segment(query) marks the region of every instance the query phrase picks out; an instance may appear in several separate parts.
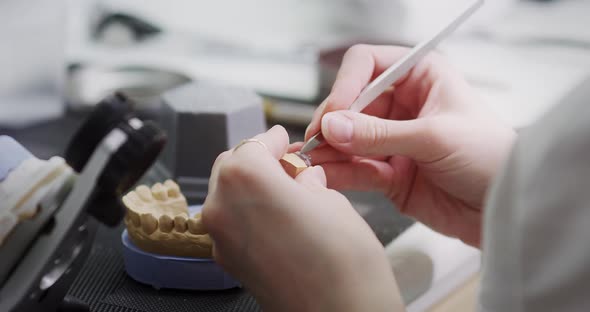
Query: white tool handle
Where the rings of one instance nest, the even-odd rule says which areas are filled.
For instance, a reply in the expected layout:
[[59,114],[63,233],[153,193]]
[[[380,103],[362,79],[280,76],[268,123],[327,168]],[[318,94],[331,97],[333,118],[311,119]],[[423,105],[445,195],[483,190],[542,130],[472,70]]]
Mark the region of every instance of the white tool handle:
[[349,110],[356,112],[360,112],[371,103],[380,95],[414,67],[417,63],[437,46],[443,39],[449,35],[481,6],[485,0],[476,0],[462,11],[444,28],[427,40],[414,47],[409,53],[391,66],[365,87],[355,101],[350,105]]

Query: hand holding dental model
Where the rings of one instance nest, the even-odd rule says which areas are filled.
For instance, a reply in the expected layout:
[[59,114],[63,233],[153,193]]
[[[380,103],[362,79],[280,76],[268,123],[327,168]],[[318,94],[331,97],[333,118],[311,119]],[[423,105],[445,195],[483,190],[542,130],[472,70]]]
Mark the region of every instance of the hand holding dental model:
[[[156,183],[150,188],[145,185],[141,185],[126,195],[122,199],[127,211],[124,221],[131,239],[135,245],[145,251],[157,254],[183,257],[204,258],[211,258],[212,241],[202,223],[200,213],[190,216],[186,199],[181,192],[179,186],[170,179],[162,183]],[[310,165],[309,160],[303,156],[294,153],[285,155],[280,160],[281,164],[287,173],[294,178]]]

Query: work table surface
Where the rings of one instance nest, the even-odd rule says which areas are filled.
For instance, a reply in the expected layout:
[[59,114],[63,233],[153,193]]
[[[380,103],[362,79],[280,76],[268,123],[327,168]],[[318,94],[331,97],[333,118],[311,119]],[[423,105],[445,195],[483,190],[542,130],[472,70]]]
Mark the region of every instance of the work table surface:
[[[90,254],[82,270],[70,290],[70,295],[90,305],[92,311],[144,312],[159,311],[258,311],[259,308],[254,300],[245,290],[237,289],[222,291],[197,292],[193,291],[160,290],[135,282],[125,274],[121,250],[120,235],[123,227],[114,228],[100,227],[96,237]],[[62,155],[71,136],[82,121],[84,116],[76,114],[68,114],[63,117],[18,130],[4,129],[0,126],[0,134],[12,136],[38,157],[45,159],[55,155]],[[367,221],[383,244],[387,244],[412,223],[410,219],[400,216],[390,202],[380,194],[349,192],[345,194],[351,201],[357,210]],[[288,128],[292,141],[301,140],[303,129]],[[334,216],[334,222],[338,222],[338,216]]]

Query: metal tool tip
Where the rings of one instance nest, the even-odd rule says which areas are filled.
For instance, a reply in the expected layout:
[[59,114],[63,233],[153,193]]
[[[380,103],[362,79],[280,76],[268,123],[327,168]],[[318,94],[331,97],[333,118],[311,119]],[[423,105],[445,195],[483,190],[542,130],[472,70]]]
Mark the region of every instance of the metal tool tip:
[[314,149],[321,144],[323,140],[323,136],[319,133],[310,138],[304,145],[299,152],[304,153],[308,153]]

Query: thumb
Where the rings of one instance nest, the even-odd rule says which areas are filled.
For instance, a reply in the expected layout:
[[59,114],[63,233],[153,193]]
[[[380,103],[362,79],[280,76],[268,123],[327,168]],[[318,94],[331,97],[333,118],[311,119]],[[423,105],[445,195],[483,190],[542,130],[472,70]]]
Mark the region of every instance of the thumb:
[[295,181],[308,188],[312,190],[322,190],[326,189],[327,183],[326,174],[321,166],[314,166],[306,169],[296,176]]
[[425,119],[403,120],[388,120],[350,111],[339,111],[326,114],[322,119],[322,133],[326,141],[333,147],[345,153],[360,156],[390,156],[397,155],[409,157],[419,161],[427,161],[434,158],[440,151],[439,147],[432,125]]

